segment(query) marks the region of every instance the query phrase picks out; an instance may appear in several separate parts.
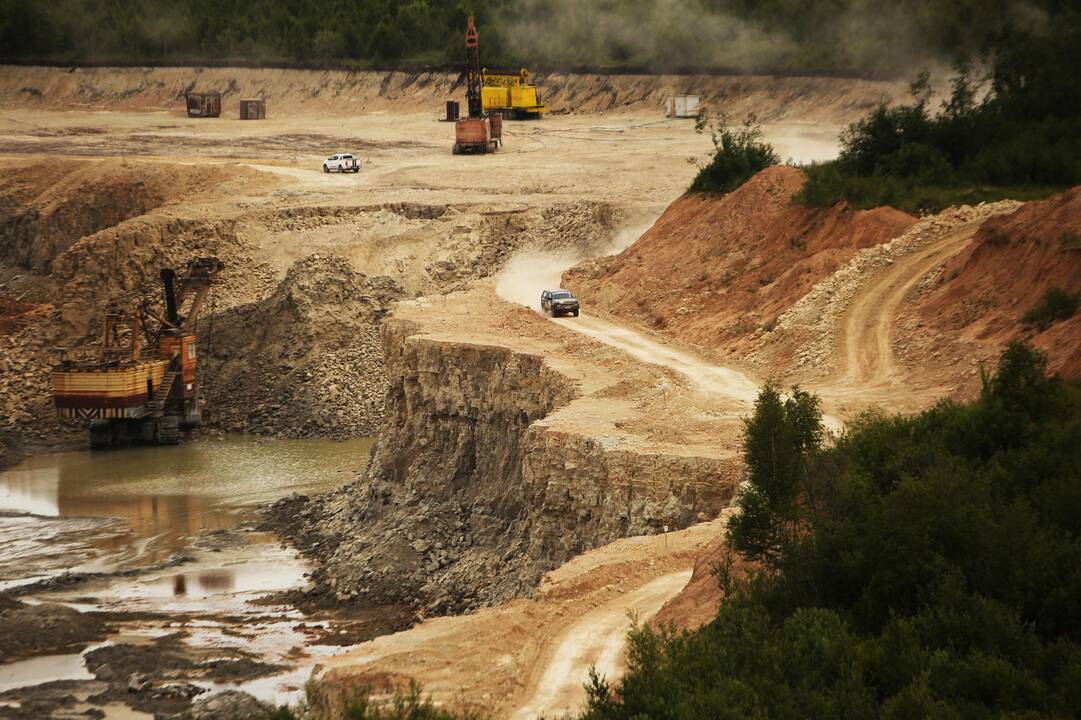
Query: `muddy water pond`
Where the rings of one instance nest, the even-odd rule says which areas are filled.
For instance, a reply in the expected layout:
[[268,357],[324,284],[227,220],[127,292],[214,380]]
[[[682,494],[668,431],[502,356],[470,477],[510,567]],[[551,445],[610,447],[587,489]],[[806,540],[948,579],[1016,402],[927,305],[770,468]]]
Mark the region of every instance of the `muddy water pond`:
[[[33,686],[55,680],[88,681],[94,664],[85,657],[105,646],[150,646],[184,660],[178,665],[196,670],[242,659],[276,667],[244,678],[185,671],[183,680],[205,692],[236,686],[273,701],[292,700],[303,683],[305,667],[341,648],[318,647],[318,633],[332,632],[334,618],[310,618],[284,601],[266,600],[273,593],[304,588],[309,567],[299,555],[271,535],[253,530],[260,506],[293,493],[310,494],[334,489],[356,478],[367,461],[372,441],[276,440],[227,436],[202,439],[172,448],[139,448],[101,452],[77,451],[35,456],[0,474],[0,586],[26,604],[57,603],[105,620],[110,632],[87,650],[19,659],[0,666],[0,718],[6,702],[24,702]],[[138,652],[116,653],[111,665],[130,661]],[[154,668],[136,668],[154,680]],[[143,709],[157,710],[148,699]]]
[[151,447],[99,452],[79,451],[35,456],[0,474],[0,524],[0,589],[57,571],[92,571],[159,562],[190,545],[192,537],[202,531],[231,528],[242,522],[255,519],[258,506],[295,492],[307,494],[333,489],[354,478],[366,462],[372,441],[364,438],[340,442],[324,440],[270,440],[228,436],[164,448]]

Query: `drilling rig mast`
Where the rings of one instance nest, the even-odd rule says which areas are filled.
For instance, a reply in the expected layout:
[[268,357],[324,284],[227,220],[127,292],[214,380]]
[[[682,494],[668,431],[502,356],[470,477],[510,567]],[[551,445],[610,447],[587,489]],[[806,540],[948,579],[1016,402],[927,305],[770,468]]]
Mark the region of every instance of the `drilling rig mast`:
[[485,116],[482,105],[482,95],[483,77],[479,53],[479,34],[475,26],[474,17],[469,16],[465,39],[466,51],[466,74],[468,117],[457,120],[455,127],[455,143],[453,147],[454,154],[494,152],[501,144],[502,118],[498,116],[492,117]]

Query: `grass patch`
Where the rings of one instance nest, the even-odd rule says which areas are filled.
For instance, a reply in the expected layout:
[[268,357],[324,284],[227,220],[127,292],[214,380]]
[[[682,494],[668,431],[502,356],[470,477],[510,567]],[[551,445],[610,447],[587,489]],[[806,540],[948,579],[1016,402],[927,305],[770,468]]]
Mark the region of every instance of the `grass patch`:
[[1021,320],[1026,328],[1044,331],[1057,322],[1068,319],[1074,315],[1081,304],[1081,296],[1071,293],[1059,288],[1049,288],[1040,302],[1039,302],[1026,312]]
[[828,206],[843,200],[858,209],[868,209],[888,205],[912,214],[936,213],[950,206],[967,205],[1010,199],[1022,201],[1041,200],[1068,189],[1069,185],[998,185],[982,183],[933,184],[910,178],[900,178],[877,175],[863,176],[846,172],[837,161],[805,166],[801,168],[808,175],[808,180],[796,201],[812,206]]

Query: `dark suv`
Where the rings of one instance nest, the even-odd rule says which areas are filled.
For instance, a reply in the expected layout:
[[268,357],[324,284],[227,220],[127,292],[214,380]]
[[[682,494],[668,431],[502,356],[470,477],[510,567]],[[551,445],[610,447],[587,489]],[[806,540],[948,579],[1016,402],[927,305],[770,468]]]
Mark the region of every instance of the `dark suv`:
[[541,301],[542,310],[549,313],[554,317],[560,314],[571,314],[576,317],[579,315],[580,308],[579,301],[567,290],[560,289],[558,290],[546,290],[542,292]]

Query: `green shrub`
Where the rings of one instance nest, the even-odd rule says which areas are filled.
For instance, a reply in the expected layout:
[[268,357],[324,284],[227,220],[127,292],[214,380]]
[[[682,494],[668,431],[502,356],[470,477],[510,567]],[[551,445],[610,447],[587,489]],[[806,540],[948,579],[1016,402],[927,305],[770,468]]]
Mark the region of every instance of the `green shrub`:
[[1041,301],[1026,312],[1022,319],[1024,326],[1042,331],[1046,330],[1058,321],[1065,320],[1073,316],[1081,303],[1081,296],[1069,293],[1059,288],[1049,288]]
[[843,199],[861,207],[892,203],[907,210],[935,210],[956,202],[979,201],[1015,196],[1017,188],[1030,188],[1021,195],[1039,197],[1081,181],[1081,98],[1073,68],[1081,64],[1081,16],[1069,14],[1043,32],[1002,34],[990,46],[991,72],[985,87],[973,79],[966,63],[957,65],[951,94],[936,112],[932,111],[929,77],[924,72],[912,87],[913,103],[894,107],[882,105],[841,133],[841,153],[836,161],[808,168],[809,181],[800,199],[811,205],[829,205]]
[[707,163],[700,168],[689,190],[702,193],[726,193],[734,190],[763,169],[779,163],[780,159],[770,144],[762,142],[762,132],[751,117],[739,128],[728,127],[723,120],[700,120],[697,128],[700,132],[709,129],[715,150]]

